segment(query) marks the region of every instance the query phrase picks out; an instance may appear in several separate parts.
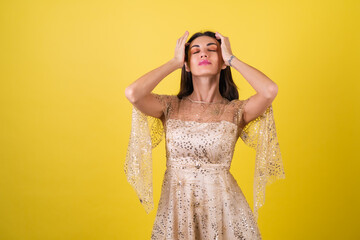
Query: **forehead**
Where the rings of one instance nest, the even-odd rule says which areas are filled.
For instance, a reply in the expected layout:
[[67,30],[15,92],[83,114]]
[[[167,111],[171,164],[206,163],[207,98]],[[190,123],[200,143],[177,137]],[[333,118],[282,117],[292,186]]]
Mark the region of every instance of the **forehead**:
[[215,43],[217,47],[219,44],[219,42],[215,39],[211,37],[207,36],[200,36],[202,37],[198,37],[192,41],[189,47],[191,48],[194,45],[205,46],[209,43]]

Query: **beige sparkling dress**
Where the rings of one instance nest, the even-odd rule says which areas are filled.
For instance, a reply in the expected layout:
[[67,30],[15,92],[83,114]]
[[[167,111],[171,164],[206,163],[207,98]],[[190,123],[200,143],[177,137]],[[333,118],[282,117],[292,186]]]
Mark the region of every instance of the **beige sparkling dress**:
[[[152,150],[165,136],[166,146],[166,170],[164,176],[158,208],[150,239],[221,239],[225,240],[238,239],[256,240],[262,238],[257,224],[258,214],[258,208],[262,206],[265,200],[265,186],[285,176],[273,115],[272,105],[260,116],[244,126],[243,115],[243,109],[249,98],[245,100],[226,100],[214,103],[204,103],[193,101],[187,97],[180,99],[174,95],[163,95],[153,94],[163,106],[164,115],[159,119],[148,116],[137,109],[133,107],[131,134],[125,164],[125,171],[128,181],[134,188],[147,213],[154,209],[152,186]],[[254,182],[254,214],[252,211],[242,191],[229,170],[232,161],[235,145],[239,137],[247,144],[256,150],[256,160]]]

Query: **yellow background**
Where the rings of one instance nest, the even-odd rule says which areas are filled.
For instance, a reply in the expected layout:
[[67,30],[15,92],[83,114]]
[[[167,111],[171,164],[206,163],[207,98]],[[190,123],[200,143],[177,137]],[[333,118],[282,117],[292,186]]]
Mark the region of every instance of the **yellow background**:
[[[264,239],[360,239],[358,227],[359,205],[359,125],[360,1],[242,1],[105,1],[69,1],[4,1],[0,2],[1,32],[1,77],[0,96],[1,100],[0,133],[1,140],[0,223],[0,239],[149,239],[158,203],[165,165],[164,141],[154,150],[153,159],[155,209],[148,216],[126,180],[123,168],[131,125],[131,105],[124,96],[125,88],[142,75],[163,64],[173,57],[177,39],[187,30],[192,34],[204,30],[218,31],[229,38],[234,55],[269,76],[279,87],[278,95],[273,104],[276,126],[284,163],[286,178],[267,187],[265,204],[259,211],[259,227]],[[255,152],[240,140],[237,144],[231,170],[253,209],[252,195]],[[179,91],[180,69],[167,76],[153,91],[162,94],[175,94]],[[240,100],[256,93],[239,73],[232,69],[234,79],[239,88]]]

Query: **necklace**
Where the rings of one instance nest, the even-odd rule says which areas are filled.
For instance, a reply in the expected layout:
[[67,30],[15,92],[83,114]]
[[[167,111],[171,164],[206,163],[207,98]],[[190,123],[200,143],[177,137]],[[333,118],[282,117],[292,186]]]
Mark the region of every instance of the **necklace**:
[[223,100],[216,102],[209,102],[201,101],[193,100],[189,97],[187,97],[191,102],[198,103],[213,104],[218,103],[222,103],[223,101]]

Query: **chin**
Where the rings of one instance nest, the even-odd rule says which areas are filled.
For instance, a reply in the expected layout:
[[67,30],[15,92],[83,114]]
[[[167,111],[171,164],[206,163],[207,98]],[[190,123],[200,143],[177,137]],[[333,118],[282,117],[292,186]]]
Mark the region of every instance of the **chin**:
[[220,73],[220,70],[219,72],[214,70],[213,71],[209,70],[205,71],[207,70],[202,70],[204,71],[193,72],[192,73],[193,76],[212,76],[216,75]]

